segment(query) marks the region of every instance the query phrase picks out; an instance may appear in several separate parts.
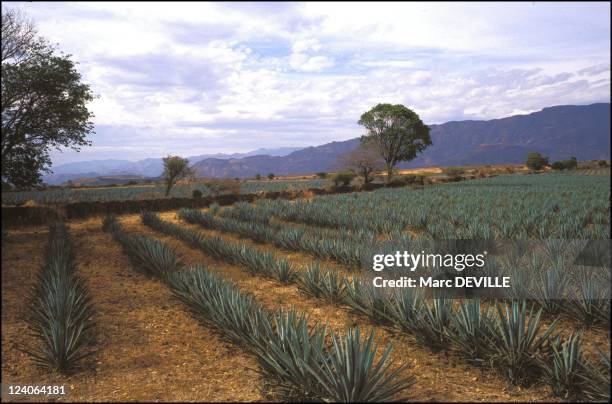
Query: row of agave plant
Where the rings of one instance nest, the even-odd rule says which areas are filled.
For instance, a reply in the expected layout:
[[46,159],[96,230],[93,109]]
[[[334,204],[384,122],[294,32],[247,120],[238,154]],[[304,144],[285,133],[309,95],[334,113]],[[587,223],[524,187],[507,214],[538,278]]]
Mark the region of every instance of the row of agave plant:
[[389,344],[379,357],[374,334],[363,335],[359,328],[350,328],[343,336],[317,323],[309,323],[308,317],[293,310],[266,310],[249,294],[244,293],[234,284],[200,266],[181,268],[180,260],[171,248],[158,240],[126,232],[114,217],[106,217],[103,227],[112,233],[138,269],[165,282],[179,299],[184,302],[202,323],[244,347],[258,359],[263,374],[276,393],[282,393],[284,399],[307,400],[320,400],[344,402],[381,402],[396,399],[415,383],[414,376],[402,377],[406,365],[393,369],[391,365],[390,353],[392,348]]
[[[400,289],[389,295],[367,282],[354,277],[350,280],[334,271],[322,268],[316,264],[307,267],[292,279],[304,293],[334,303],[344,303],[376,322],[385,324],[414,335],[418,342],[434,350],[439,350],[454,347],[470,362],[476,364],[490,364],[501,370],[508,380],[516,384],[524,384],[541,376],[551,385],[554,393],[564,397],[584,397],[597,400],[607,397],[609,389],[609,360],[602,352],[600,362],[586,360],[582,354],[580,339],[577,335],[563,341],[559,335],[553,337],[557,322],[546,328],[541,320],[542,308],[536,309],[526,301],[514,301],[508,304],[494,304],[487,306],[475,299],[461,302],[459,308],[455,309],[452,299],[434,299],[428,302],[420,293],[411,289]],[[143,214],[143,221],[152,227],[165,233],[187,240],[194,238],[203,239],[215,239],[187,229],[173,223],[163,221],[153,214]],[[237,263],[234,258],[216,255],[219,259]],[[227,241],[219,240],[218,242],[233,245]],[[253,253],[257,254],[258,249],[250,248]]]
[[[569,273],[565,269],[570,242],[560,242],[552,240],[545,243],[546,253],[526,255],[521,262],[520,257],[512,254],[499,262],[500,270],[514,279],[513,286],[521,288],[512,292],[517,296],[528,296],[539,304],[547,315],[557,315],[561,312],[584,323],[586,326],[609,325],[610,313],[610,301],[607,296],[606,287],[594,277],[582,276],[575,281],[570,281]],[[350,268],[357,268],[361,263],[361,254],[369,243],[360,243],[326,237],[314,230],[277,223],[271,226],[258,221],[245,221],[217,216],[200,210],[182,208],[178,214],[181,219],[208,228],[239,235],[261,243],[269,242],[285,250],[307,252],[320,259],[331,259]],[[238,209],[247,213],[240,216],[247,217],[251,212],[247,207]],[[418,246],[419,240],[413,240],[415,250],[421,250]],[[541,275],[537,276],[524,276],[531,273]],[[609,279],[604,279],[604,285],[609,284]],[[395,238],[394,242],[401,242],[401,238]],[[569,299],[560,299],[561,296],[572,297]],[[177,226],[179,232],[185,230]],[[609,274],[608,270],[601,273]]]
[[311,265],[298,281],[299,288],[307,294],[335,303],[345,303],[358,312],[376,321],[414,335],[419,343],[435,351],[452,347],[469,362],[476,365],[489,364],[501,370],[504,376],[512,383],[522,385],[541,376],[550,384],[555,395],[567,398],[586,398],[598,401],[609,400],[610,378],[610,359],[598,349],[599,362],[587,361],[582,353],[582,346],[579,332],[564,340],[558,335],[553,336],[557,324],[556,320],[546,328],[541,321],[542,308],[535,310],[535,304],[529,305],[526,300],[487,304],[477,299],[459,301],[458,306],[454,305],[454,299],[425,299],[420,291],[412,289],[398,289],[389,295],[358,278],[348,280],[334,271],[321,269],[319,265]]
[[411,228],[423,236],[433,238],[486,238],[509,239],[548,238],[583,238],[600,239],[609,237],[610,211],[610,190],[609,177],[560,176],[543,175],[498,177],[451,184],[445,184],[421,190],[401,189],[382,189],[373,192],[318,196],[308,200],[291,201],[279,200],[262,200],[254,205],[251,212],[245,210],[224,209],[223,215],[246,219],[245,214],[258,215],[264,220],[274,216],[285,220],[313,225],[360,231],[368,230],[379,234],[398,232]]
[[180,218],[190,223],[197,224],[207,228],[235,234],[248,238],[260,243],[271,243],[281,248],[293,251],[302,251],[310,254],[320,259],[330,259],[338,262],[350,268],[358,268],[361,263],[361,257],[364,244],[372,244],[373,237],[359,241],[355,241],[348,239],[337,238],[324,232],[320,232],[303,226],[294,226],[277,223],[273,226],[255,221],[246,222],[229,218],[218,217],[210,213],[194,209],[181,208],[178,213]]
[[277,258],[273,253],[260,250],[241,243],[229,243],[220,237],[207,237],[199,233],[191,231],[179,225],[161,219],[153,212],[143,212],[141,216],[142,223],[158,231],[178,238],[195,248],[214,258],[231,264],[243,266],[252,274],[257,274],[275,279],[286,284],[294,282],[298,276],[296,270],[289,261]]
[[60,222],[49,226],[49,238],[45,263],[37,279],[28,296],[28,315],[26,319],[34,334],[40,342],[39,346],[26,348],[26,352],[31,355],[35,362],[42,367],[69,374],[83,366],[83,359],[94,353],[92,346],[95,340],[95,332],[94,309],[90,294],[84,280],[77,273],[74,254],[66,225]]

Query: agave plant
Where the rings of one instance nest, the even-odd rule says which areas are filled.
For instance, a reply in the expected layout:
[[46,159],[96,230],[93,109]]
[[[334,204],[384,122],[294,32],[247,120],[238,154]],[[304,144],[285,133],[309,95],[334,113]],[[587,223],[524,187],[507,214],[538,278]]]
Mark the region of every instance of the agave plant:
[[436,298],[431,305],[425,303],[419,306],[420,310],[415,319],[414,322],[406,324],[408,331],[414,334],[418,342],[436,351],[445,347],[447,336],[447,328],[449,327],[451,319],[454,315],[453,304],[453,299],[445,298]]
[[412,330],[416,325],[419,316],[422,311],[423,299],[421,293],[412,288],[403,288],[395,290],[390,300],[388,307],[388,314],[389,318],[394,325],[403,330],[406,331]]
[[489,348],[488,342],[492,337],[491,332],[493,321],[493,306],[487,306],[483,308],[480,299],[474,299],[462,302],[452,318],[450,324],[446,331],[446,335],[451,342],[457,349],[459,353],[469,361],[474,363],[481,364],[488,358]]
[[270,324],[262,333],[263,338],[255,340],[254,349],[265,375],[275,381],[277,389],[284,393],[285,397],[296,399],[300,401],[318,399],[325,396],[325,392],[315,375],[309,370],[321,366],[321,361],[328,356],[325,340],[327,333],[327,327],[322,327],[316,324],[308,326],[308,318],[304,315],[298,315],[294,310],[288,311],[280,310],[272,314]]
[[332,334],[333,347],[329,356],[321,358],[320,363],[315,363],[315,367],[308,367],[322,386],[330,399],[337,402],[383,402],[398,399],[397,395],[403,392],[415,383],[415,376],[400,378],[401,373],[407,368],[407,364],[392,370],[390,361],[391,345],[387,347],[378,361],[374,360],[378,349],[374,339],[374,333],[372,332],[362,340],[360,329],[358,327],[354,329],[349,329],[344,337]]
[[581,333],[572,333],[566,341],[562,341],[560,336],[555,337],[550,344],[550,352],[547,359],[542,363],[545,379],[552,388],[554,394],[559,397],[566,398],[575,398],[580,391],[581,383],[579,374],[583,366],[582,350],[581,345]]
[[546,313],[553,315],[558,314],[563,308],[564,298],[568,297],[566,296],[569,280],[568,272],[565,267],[565,260],[562,256],[558,256],[547,261],[552,265],[548,268],[541,268],[535,278],[535,295],[538,303]]
[[374,287],[372,283],[364,282],[355,276],[352,280],[344,279],[346,294],[344,301],[356,311],[361,313],[378,322],[383,323],[387,323],[391,322],[390,314],[390,300],[386,294],[378,288]]
[[274,269],[274,277],[279,281],[284,284],[289,284],[295,282],[298,277],[298,274],[289,261],[283,260],[277,260]]
[[504,369],[504,374],[511,383],[518,385],[525,384],[531,376],[538,373],[538,355],[554,330],[558,321],[557,319],[546,329],[541,333],[542,325],[540,321],[542,309],[534,313],[534,308],[527,309],[527,303],[524,299],[522,302],[514,301],[510,305],[506,304],[503,310],[497,305],[497,316],[491,327],[489,339],[489,357],[492,364],[500,369]]
[[601,349],[597,348],[599,359],[598,363],[591,361],[587,361],[583,367],[583,371],[579,373],[579,376],[582,381],[582,394],[589,400],[597,402],[610,402],[611,396],[610,394],[611,390],[610,376],[611,374],[610,357],[603,353]]
[[581,321],[587,326],[603,325],[609,324],[610,318],[610,301],[606,292],[609,287],[609,282],[603,282],[584,272],[581,272],[578,279],[577,286],[577,291],[573,295],[573,299],[564,307],[568,314]]
[[115,215],[108,215],[110,216],[106,216],[103,220],[102,229],[107,232],[115,233],[116,232],[121,231],[121,226],[117,219]]
[[50,226],[47,261],[28,297],[29,312],[27,320],[34,334],[41,342],[41,346],[25,349],[38,365],[57,370],[62,373],[69,373],[79,368],[82,359],[92,353],[88,348],[94,340],[94,308],[87,288],[83,280],[77,275],[74,257],[66,226],[62,222]]
[[346,287],[344,280],[337,272],[330,270],[321,270],[320,265],[317,263],[308,266],[302,277],[298,278],[298,288],[303,292],[318,298],[323,298],[327,300],[331,303],[339,303],[344,299]]
[[124,244],[127,253],[130,259],[140,271],[147,275],[165,279],[171,273],[177,270],[181,264],[179,259],[175,252],[172,248],[158,240],[140,235],[131,235],[129,238],[125,239]]

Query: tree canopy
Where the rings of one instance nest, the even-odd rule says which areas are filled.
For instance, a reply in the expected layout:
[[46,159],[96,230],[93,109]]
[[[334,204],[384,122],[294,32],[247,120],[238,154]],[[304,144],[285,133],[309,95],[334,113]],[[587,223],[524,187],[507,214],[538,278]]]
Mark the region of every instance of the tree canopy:
[[367,134],[361,138],[363,142],[371,141],[376,144],[385,163],[388,179],[392,177],[393,169],[399,162],[412,160],[427,147],[432,144],[429,127],[423,123],[419,116],[413,111],[400,104],[395,105],[389,104],[379,104],[362,115],[358,123],[366,128]]
[[2,139],[2,181],[17,187],[30,187],[40,184],[42,172],[48,172],[51,164],[49,152],[52,148],[68,147],[77,150],[82,146],[91,144],[86,137],[93,132],[92,114],[86,104],[94,98],[89,86],[81,82],[81,77],[69,55],[60,54],[43,38],[39,37],[33,25],[19,12],[12,10],[2,12],[2,34],[1,45],[2,67],[1,93]]

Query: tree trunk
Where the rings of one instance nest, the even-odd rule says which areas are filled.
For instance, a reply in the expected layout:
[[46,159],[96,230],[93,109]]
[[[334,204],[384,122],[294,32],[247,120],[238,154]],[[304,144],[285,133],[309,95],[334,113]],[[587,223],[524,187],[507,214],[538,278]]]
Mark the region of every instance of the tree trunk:
[[391,180],[393,173],[393,165],[389,164],[388,163],[386,167],[387,175],[387,182],[388,184]]
[[173,181],[170,179],[169,179],[166,187],[165,196],[168,197],[173,184]]

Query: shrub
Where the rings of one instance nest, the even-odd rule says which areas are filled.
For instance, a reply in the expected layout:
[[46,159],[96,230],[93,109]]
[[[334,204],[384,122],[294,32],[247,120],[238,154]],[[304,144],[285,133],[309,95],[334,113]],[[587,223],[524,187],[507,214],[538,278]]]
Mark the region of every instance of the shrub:
[[327,177],[327,173],[325,172],[320,172],[316,173],[316,176],[322,179],[325,179]]
[[267,178],[270,180],[272,180],[276,177],[275,176],[273,173],[269,173],[267,176]]
[[577,161],[575,157],[571,157],[570,159],[566,160],[558,161],[554,162],[551,166],[552,169],[557,170],[573,169],[577,167]]
[[529,152],[527,158],[526,165],[529,169],[536,170],[540,170],[547,166],[548,166],[549,162],[548,161],[548,157],[542,156],[540,153],[536,152]]
[[257,180],[261,180],[261,174],[257,174],[253,177]]
[[352,181],[355,177],[354,173],[348,172],[339,172],[334,175],[333,180],[335,186],[337,187],[341,185],[345,186],[349,186]]
[[444,169],[443,168],[443,173],[447,175],[448,178],[454,181],[458,181],[460,180],[462,175],[465,174],[465,170],[461,167],[448,167]]
[[443,169],[443,173],[444,173],[449,176],[458,176],[463,174],[467,171],[464,168],[460,167],[448,167]]
[[599,160],[598,163],[599,166],[602,167],[606,167],[608,166],[608,162],[605,160]]
[[134,180],[131,180],[127,182],[126,185],[130,186],[137,185],[138,183],[138,182]]
[[557,161],[553,163],[552,162],[551,168],[554,170],[564,170],[565,168],[565,164],[561,161]]
[[194,189],[192,192],[192,197],[195,199],[201,199],[203,195],[202,193],[203,192],[198,189]]

